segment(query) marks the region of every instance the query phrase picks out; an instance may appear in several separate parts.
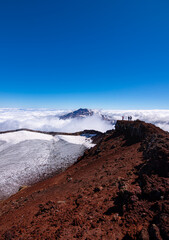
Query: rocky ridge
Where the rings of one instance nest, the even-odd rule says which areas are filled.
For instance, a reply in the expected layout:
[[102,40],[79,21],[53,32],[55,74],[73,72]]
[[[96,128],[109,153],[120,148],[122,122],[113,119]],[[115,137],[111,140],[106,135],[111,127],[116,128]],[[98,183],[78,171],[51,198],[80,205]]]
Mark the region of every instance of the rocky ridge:
[[151,124],[147,124],[140,121],[117,121],[115,130],[108,131],[104,134],[93,136],[96,146],[86,151],[83,156],[78,159],[77,163],[72,166],[62,173],[52,178],[39,183],[33,186],[25,188],[10,198],[0,203],[0,239],[82,239],[86,240],[101,239],[125,240],[126,239],[154,240],[169,239],[169,183],[168,179],[169,153],[169,134]]

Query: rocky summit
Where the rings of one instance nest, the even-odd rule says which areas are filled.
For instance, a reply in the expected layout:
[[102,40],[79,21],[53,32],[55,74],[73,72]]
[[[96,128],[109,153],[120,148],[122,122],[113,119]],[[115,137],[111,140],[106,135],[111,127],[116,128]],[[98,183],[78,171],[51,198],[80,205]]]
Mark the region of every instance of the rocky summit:
[[117,121],[115,130],[110,130],[103,134],[95,135],[92,140],[97,144],[92,148],[85,151],[83,156],[79,158],[77,162],[65,171],[51,178],[38,183],[29,187],[23,186],[18,193],[0,203],[0,239],[57,239],[68,240],[78,239],[89,240],[98,239],[107,240],[111,239],[116,240],[128,240],[132,239],[149,240],[156,240],[169,239],[169,167],[169,133],[162,130],[151,124],[139,121]]

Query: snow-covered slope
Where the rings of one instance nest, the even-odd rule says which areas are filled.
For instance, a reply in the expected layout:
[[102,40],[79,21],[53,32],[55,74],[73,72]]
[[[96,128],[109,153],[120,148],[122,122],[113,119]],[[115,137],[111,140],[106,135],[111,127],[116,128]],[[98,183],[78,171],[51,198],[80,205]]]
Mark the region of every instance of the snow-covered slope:
[[79,156],[83,154],[84,150],[93,146],[90,139],[88,139],[82,136],[63,136],[59,135],[54,137],[50,135],[46,134],[37,133],[26,131],[21,131],[10,133],[0,134],[0,199],[5,198],[18,191],[19,187],[23,185],[28,185],[48,176],[54,172],[56,172],[67,167],[76,161]]

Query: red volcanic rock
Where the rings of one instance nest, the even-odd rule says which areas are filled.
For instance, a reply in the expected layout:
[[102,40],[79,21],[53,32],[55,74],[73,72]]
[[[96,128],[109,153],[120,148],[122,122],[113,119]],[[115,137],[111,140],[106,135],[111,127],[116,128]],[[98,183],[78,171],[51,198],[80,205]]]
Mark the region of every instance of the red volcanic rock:
[[0,203],[0,239],[62,239],[66,240],[81,239],[87,240],[100,239],[117,239],[121,240],[130,239],[150,240],[157,239],[169,239],[169,190],[168,171],[169,149],[169,134],[154,126],[140,121],[118,121],[116,125],[116,130],[112,130],[94,137],[96,146],[85,152],[84,156],[80,157],[76,163],[64,172],[30,187],[26,188],[4,201]]

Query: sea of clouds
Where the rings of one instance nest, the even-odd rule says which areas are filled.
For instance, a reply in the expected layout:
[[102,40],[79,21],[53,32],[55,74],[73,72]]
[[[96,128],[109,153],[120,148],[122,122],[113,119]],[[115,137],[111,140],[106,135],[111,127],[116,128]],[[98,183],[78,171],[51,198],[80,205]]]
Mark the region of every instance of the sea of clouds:
[[45,131],[71,132],[80,131],[86,129],[92,129],[104,132],[115,127],[108,121],[102,119],[101,115],[105,115],[115,121],[122,119],[123,115],[127,121],[127,116],[132,116],[133,120],[139,119],[149,123],[152,123],[161,128],[169,132],[169,110],[94,110],[95,114],[92,116],[81,118],[68,119],[64,120],[59,118],[59,116],[64,115],[72,110],[66,110],[44,109],[16,109],[0,108],[0,131],[13,130],[23,128]]
[[138,119],[142,121],[144,121],[148,123],[151,123],[161,128],[166,131],[169,131],[169,110],[160,110],[156,109],[158,110],[101,110],[102,114],[107,114],[107,115],[112,117],[115,120],[123,119],[122,118],[123,115],[125,120],[129,119],[128,118],[128,116],[132,116],[132,120],[136,120]]
[[93,129],[104,132],[107,130],[112,128],[112,125],[108,122],[103,121],[99,115],[97,113],[90,117],[88,117],[80,119],[74,118],[76,119],[70,119],[62,120],[64,119],[59,119],[59,116],[63,115],[69,112],[70,112],[70,110],[66,111],[62,110],[50,110],[42,109],[38,110],[30,109],[0,109],[0,131],[12,130],[16,129],[25,128],[36,130],[46,131],[69,132],[73,132],[80,131],[86,129]]

